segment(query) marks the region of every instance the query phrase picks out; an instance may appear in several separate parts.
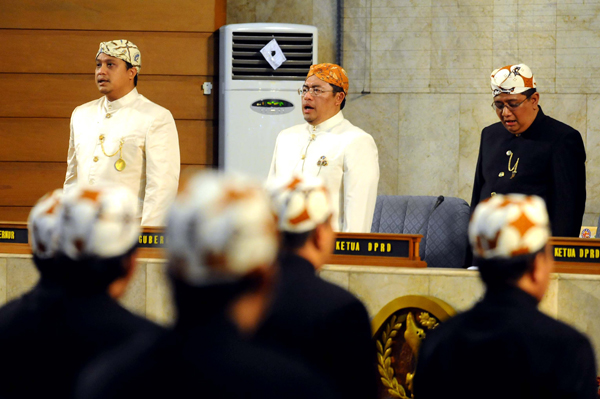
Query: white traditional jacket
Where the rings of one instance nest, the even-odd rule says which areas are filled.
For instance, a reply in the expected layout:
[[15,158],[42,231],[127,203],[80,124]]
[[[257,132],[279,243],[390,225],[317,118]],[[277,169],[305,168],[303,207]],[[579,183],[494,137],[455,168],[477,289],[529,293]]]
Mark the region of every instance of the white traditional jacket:
[[[86,184],[93,185],[104,182],[116,182],[130,188],[138,198],[138,215],[141,219],[141,224],[147,226],[164,225],[166,214],[177,193],[180,168],[180,158],[178,136],[174,120],[170,112],[166,109],[148,100],[135,89],[116,101],[110,102],[104,97],[77,107],[73,112],[71,119],[68,163],[64,187],[65,193],[77,184]],[[126,165],[122,172],[116,169],[115,164],[119,158],[120,140],[123,140],[122,158]],[[102,144],[100,136],[105,136]]]
[[376,202],[379,177],[378,150],[372,136],[345,120],[341,111],[316,127],[306,123],[291,127],[280,132],[277,138],[269,176],[269,179],[290,177],[295,173],[322,178],[330,193],[334,208],[333,227],[335,231],[352,232],[370,232]]

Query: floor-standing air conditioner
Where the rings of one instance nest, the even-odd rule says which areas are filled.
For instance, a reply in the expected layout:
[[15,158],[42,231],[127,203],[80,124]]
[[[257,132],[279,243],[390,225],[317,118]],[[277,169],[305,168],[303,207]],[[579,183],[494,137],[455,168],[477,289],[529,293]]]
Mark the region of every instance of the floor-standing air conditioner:
[[[219,98],[219,168],[228,171],[242,172],[260,179],[267,178],[277,135],[282,129],[304,122],[301,110],[301,99],[297,91],[301,87],[311,65],[317,62],[317,28],[312,26],[288,24],[260,23],[225,25],[220,30],[220,75]],[[274,38],[287,60],[276,69],[269,64],[260,50],[273,40]]]

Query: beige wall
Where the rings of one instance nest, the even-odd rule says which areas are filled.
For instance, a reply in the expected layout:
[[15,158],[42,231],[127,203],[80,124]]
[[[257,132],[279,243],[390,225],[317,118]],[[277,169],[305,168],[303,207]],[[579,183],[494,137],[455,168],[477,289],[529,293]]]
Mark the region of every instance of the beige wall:
[[[347,118],[373,135],[379,147],[381,172],[379,194],[455,196],[470,200],[481,129],[497,120],[490,106],[489,74],[494,68],[516,63],[526,63],[532,68],[537,80],[544,112],[578,129],[582,135],[588,154],[587,168],[588,194],[584,224],[595,225],[600,211],[600,83],[594,79],[600,67],[600,2],[575,0],[344,0],[343,65],[350,75],[351,93],[345,112]],[[305,0],[282,2],[250,0],[228,0],[227,23],[256,22],[278,22],[312,24],[319,28],[319,62],[335,61],[335,0]]]

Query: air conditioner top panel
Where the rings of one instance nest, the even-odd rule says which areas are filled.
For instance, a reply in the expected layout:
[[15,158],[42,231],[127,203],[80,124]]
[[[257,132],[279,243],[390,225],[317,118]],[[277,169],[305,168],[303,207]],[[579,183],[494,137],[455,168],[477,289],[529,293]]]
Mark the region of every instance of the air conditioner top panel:
[[257,32],[278,32],[282,33],[289,32],[303,32],[316,34],[317,30],[316,26],[296,24],[272,23],[245,23],[243,24],[233,24],[222,26],[220,29],[221,33],[230,32],[242,32],[246,31]]

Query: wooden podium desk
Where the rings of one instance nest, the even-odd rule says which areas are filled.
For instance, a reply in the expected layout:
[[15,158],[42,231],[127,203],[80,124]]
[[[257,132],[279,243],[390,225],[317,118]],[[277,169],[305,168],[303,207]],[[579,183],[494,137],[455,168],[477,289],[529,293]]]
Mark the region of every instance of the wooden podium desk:
[[[422,268],[426,267],[426,262],[419,258],[419,248],[422,235],[405,234],[353,233],[337,233],[334,252],[326,263],[336,265],[382,266],[391,267]],[[550,240],[555,260],[555,272],[560,273],[593,274],[600,274],[600,239],[588,239],[553,237]],[[31,254],[28,240],[27,223],[0,222],[0,253],[7,254]],[[165,242],[164,229],[159,227],[144,227],[139,239],[139,250],[138,257],[142,258],[157,259],[164,258],[164,250]]]

